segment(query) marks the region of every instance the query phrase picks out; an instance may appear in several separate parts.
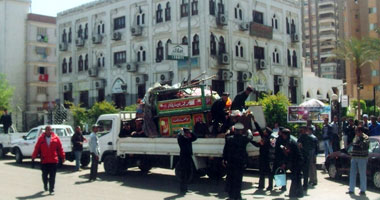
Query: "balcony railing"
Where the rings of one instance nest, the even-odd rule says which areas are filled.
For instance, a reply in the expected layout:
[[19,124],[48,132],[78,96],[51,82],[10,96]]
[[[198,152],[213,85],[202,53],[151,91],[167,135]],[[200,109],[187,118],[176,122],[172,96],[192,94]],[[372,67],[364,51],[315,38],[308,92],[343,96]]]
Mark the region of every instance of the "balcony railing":
[[47,74],[40,74],[39,77],[39,81],[44,82],[48,82],[49,79],[49,75]]
[[268,39],[273,39],[273,27],[258,23],[254,22],[251,22],[250,25],[250,34],[251,36],[255,36]]

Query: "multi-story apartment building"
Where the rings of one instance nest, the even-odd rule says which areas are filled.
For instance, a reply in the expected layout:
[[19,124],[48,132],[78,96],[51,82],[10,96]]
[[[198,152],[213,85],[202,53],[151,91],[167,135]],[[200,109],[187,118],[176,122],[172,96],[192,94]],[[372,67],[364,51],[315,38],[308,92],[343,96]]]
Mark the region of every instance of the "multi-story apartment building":
[[[255,1],[241,0],[190,0],[190,10],[186,0],[161,0],[153,1],[131,0],[100,0],[58,13],[57,22],[59,39],[58,50],[58,75],[59,94],[61,102],[68,100],[88,107],[97,101],[112,100],[120,107],[133,103],[144,95],[148,88],[153,86],[156,82],[172,84],[180,82],[187,78],[187,62],[183,60],[168,60],[166,44],[191,44],[191,77],[199,79],[215,75],[214,78],[206,80],[205,84],[209,85],[218,92],[227,91],[234,95],[243,90],[249,84],[253,85],[258,91],[252,98],[263,92],[281,92],[287,95],[293,103],[301,102],[301,78],[302,74],[301,61],[301,15],[298,0],[259,0]],[[188,15],[191,15],[191,37],[188,38]]]
[[22,113],[18,111],[24,111],[26,107],[26,70],[25,65],[26,43],[25,39],[26,37],[26,28],[25,24],[31,1],[29,0],[0,0],[0,73],[5,74],[10,86],[13,88],[13,97],[11,101],[11,105],[10,112],[12,112],[13,118],[13,123],[18,126],[18,128],[22,127]]
[[56,21],[55,17],[52,17],[34,14],[28,14],[26,24],[26,69],[27,73],[26,82],[26,115],[28,120],[27,124],[32,126],[34,123],[39,121],[47,110],[52,109],[57,98],[57,92],[56,79],[57,69],[56,44],[57,40],[56,31]]
[[[378,10],[380,7],[380,0],[347,0],[344,7],[345,27],[344,35],[345,39],[349,39],[353,37],[360,38],[370,37],[373,38],[379,38],[379,30],[380,14]],[[374,95],[378,96],[376,102],[379,102],[379,91],[374,90],[380,83],[380,64],[378,60],[361,68],[361,81],[363,85],[363,89],[361,91],[361,99],[374,100]],[[353,63],[347,62],[346,67],[347,93],[350,97],[356,99],[357,97],[357,91],[356,72]]]
[[343,61],[336,61],[328,58],[334,56],[333,51],[336,47],[338,39],[343,37],[343,24],[342,15],[344,0],[302,0],[302,14],[303,18],[302,22],[303,30],[303,55],[306,59],[306,67],[309,67],[317,76],[325,78],[344,79],[345,69]]

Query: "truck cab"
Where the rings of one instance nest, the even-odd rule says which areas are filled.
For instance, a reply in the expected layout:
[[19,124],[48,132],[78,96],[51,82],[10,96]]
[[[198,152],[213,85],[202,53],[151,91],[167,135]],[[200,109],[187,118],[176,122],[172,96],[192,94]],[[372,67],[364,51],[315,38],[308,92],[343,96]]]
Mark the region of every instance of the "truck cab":
[[7,153],[11,151],[11,141],[13,140],[23,138],[21,137],[27,134],[25,133],[19,133],[13,126],[9,127],[8,132],[6,135],[2,124],[0,124],[0,158],[3,158]]

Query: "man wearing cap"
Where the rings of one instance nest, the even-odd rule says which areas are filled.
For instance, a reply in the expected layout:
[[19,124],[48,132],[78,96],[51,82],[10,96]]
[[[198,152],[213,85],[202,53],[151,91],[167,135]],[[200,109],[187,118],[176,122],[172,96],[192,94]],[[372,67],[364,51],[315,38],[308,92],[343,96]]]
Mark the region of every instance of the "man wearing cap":
[[244,168],[247,163],[248,159],[248,154],[246,150],[246,146],[252,139],[252,135],[247,136],[244,132],[244,125],[241,123],[236,123],[231,129],[231,133],[226,137],[226,141],[223,152],[223,164],[227,167],[226,190],[228,193],[230,199],[241,199],[241,191],[243,172]]
[[90,134],[89,149],[92,157],[91,164],[90,176],[89,181],[95,181],[97,176],[98,165],[99,157],[99,150],[97,133],[98,131],[98,124],[97,126],[96,124],[92,126],[92,133]]
[[217,135],[219,133],[218,129],[219,127],[219,123],[223,124],[222,125],[221,133],[222,132],[226,132],[228,124],[227,121],[228,116],[226,112],[225,113],[225,108],[226,104],[229,94],[228,92],[224,92],[222,95],[222,97],[214,102],[211,108],[211,113],[213,121],[213,128],[212,133],[213,135]]
[[197,138],[195,134],[188,128],[184,127],[181,131],[177,138],[178,144],[180,148],[179,167],[180,171],[180,192],[182,193],[186,193],[187,191],[187,183],[190,177],[189,176],[191,172],[192,162],[192,154],[193,156],[192,144]]
[[234,99],[231,106],[231,110],[238,110],[243,111],[243,109],[246,109],[245,105],[245,101],[246,101],[251,92],[253,92],[253,88],[252,86],[248,86],[245,91],[243,91],[237,94]]
[[363,114],[363,127],[368,129],[370,124],[368,121],[368,115],[367,114]]

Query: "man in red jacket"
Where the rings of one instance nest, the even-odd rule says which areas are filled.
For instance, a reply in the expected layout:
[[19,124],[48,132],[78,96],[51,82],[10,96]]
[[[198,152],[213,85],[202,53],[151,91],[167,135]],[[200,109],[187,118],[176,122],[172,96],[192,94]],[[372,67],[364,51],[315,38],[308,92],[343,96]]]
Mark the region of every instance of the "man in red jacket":
[[39,154],[41,160],[42,180],[43,178],[44,190],[47,191],[48,189],[48,179],[49,181],[49,193],[52,194],[54,193],[54,188],[55,180],[57,165],[59,161],[58,157],[62,159],[62,164],[65,160],[65,154],[63,150],[61,142],[58,136],[54,134],[51,130],[51,126],[46,126],[45,131],[38,139],[33,152],[32,157],[32,163]]

